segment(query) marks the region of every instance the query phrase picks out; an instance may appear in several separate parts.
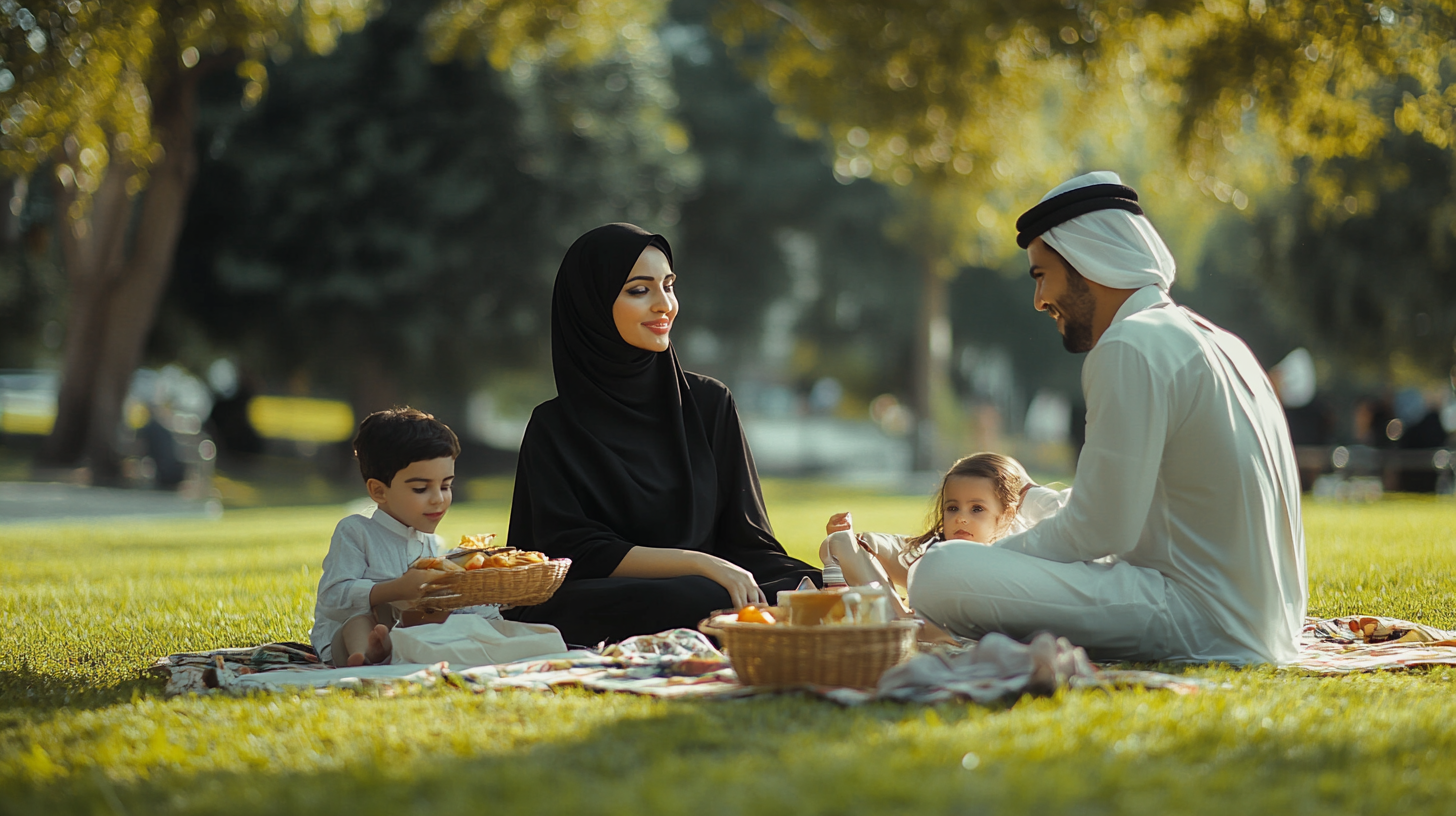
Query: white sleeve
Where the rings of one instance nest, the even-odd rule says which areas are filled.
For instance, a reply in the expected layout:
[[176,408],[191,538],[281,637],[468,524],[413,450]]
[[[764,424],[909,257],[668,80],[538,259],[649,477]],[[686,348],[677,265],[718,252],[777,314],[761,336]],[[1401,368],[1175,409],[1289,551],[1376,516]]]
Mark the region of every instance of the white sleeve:
[[1033,486],[1027,492],[1018,511],[1018,516],[1026,528],[1031,528],[1060,511],[1071,498],[1072,489],[1057,490],[1043,486]]
[[330,619],[341,623],[353,616],[370,611],[370,594],[376,582],[360,577],[366,573],[368,564],[360,531],[346,520],[338,525],[331,540],[329,550],[324,559],[318,594],[318,608],[316,615],[323,613]]
[[1149,514],[1157,484],[1169,423],[1168,384],[1156,378],[1145,356],[1127,342],[1113,342],[1095,347],[1084,366],[1084,388],[1088,405],[1086,442],[1079,458],[1076,487],[1061,510],[1030,529],[1005,537],[991,546],[1019,551],[1045,559],[1063,562],[1090,561],[1109,555],[1124,555],[1136,547]]

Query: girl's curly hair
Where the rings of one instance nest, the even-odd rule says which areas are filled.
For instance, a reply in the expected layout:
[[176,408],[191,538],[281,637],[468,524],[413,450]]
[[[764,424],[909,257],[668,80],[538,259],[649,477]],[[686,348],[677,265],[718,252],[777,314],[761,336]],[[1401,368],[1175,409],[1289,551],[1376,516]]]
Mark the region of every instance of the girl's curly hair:
[[952,477],[982,477],[991,480],[996,497],[1003,506],[1003,515],[1010,520],[1019,509],[1022,498],[1022,489],[1025,483],[1024,470],[1016,460],[998,453],[982,452],[965,457],[955,462],[943,477],[926,522],[926,532],[907,540],[908,550],[907,559],[918,558],[929,544],[944,536],[943,523],[943,512],[946,485]]

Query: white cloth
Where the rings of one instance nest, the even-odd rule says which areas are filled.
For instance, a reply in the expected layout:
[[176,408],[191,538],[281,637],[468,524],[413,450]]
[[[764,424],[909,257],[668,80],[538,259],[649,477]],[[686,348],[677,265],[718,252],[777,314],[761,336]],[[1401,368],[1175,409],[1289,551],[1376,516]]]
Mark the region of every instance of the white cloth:
[[446,662],[455,667],[471,667],[513,662],[530,658],[566,653],[567,647],[557,628],[544,624],[533,624],[497,619],[488,619],[475,615],[452,615],[441,623],[396,628],[391,632],[392,663],[407,664]]
[[950,654],[934,652],[918,654],[883,673],[877,688],[876,698],[922,702],[938,702],[962,696],[983,704],[1021,693],[1051,694],[1078,679],[1088,682],[1097,681],[1097,671],[1083,650],[1062,637],[1041,632],[1027,645],[993,633],[962,652]]
[[[310,638],[315,651],[324,662],[332,661],[331,646],[335,636],[349,618],[371,611],[370,594],[375,583],[399,578],[417,558],[441,554],[447,549],[442,538],[407,526],[376,507],[372,512],[347,516],[337,524],[324,560]],[[456,611],[500,618],[499,610],[492,605]]]
[[952,541],[930,550],[910,571],[910,603],[917,611],[956,634],[969,637],[996,630],[1021,639],[1043,628],[1068,637],[1096,657],[1278,663],[1293,661],[1308,599],[1297,471],[1284,414],[1264,372],[1243,342],[1174,304],[1160,289],[1149,285],[1129,297],[1084,363],[1083,386],[1088,408],[1086,440],[1064,508],[1030,530],[1009,536],[988,547]]
[[[1177,273],[1175,260],[1152,224],[1145,216],[1118,209],[1109,209],[1083,214],[1047,231],[1039,236],[1086,278],[1111,288],[1132,289],[1154,284],[1165,291],[1171,288]],[[1123,184],[1116,172],[1097,171],[1074,178],[1054,188],[1043,197],[1044,201],[1068,191],[1098,184]]]

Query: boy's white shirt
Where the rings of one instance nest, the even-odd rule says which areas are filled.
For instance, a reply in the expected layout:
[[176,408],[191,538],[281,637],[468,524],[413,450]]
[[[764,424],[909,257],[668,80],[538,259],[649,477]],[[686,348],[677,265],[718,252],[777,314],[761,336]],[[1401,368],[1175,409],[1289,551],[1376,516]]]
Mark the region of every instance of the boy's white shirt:
[[[337,525],[324,559],[310,639],[321,660],[329,661],[332,641],[348,618],[371,611],[370,594],[375,584],[400,577],[417,558],[442,554],[448,550],[442,537],[411,528],[376,507],[370,511],[345,517]],[[454,611],[492,618],[501,617],[496,606],[478,606]]]

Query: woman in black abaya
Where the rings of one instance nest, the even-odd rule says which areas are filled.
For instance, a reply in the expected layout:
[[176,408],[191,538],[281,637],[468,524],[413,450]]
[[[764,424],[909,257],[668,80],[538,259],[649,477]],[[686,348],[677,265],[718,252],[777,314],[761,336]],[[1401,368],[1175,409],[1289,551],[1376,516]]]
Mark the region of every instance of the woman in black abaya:
[[558,272],[553,295],[552,352],[558,396],[535,408],[520,450],[508,539],[510,545],[574,560],[564,584],[546,604],[506,611],[509,618],[556,625],[569,643],[590,645],[677,627],[693,627],[712,610],[771,600],[778,590],[795,588],[804,576],[820,582],[820,570],[787,555],[771,531],[754,465],[731,394],[720,381],[683,371],[668,338],[677,312],[670,246],[665,239],[628,224],[608,224],[584,234],[569,249]]

